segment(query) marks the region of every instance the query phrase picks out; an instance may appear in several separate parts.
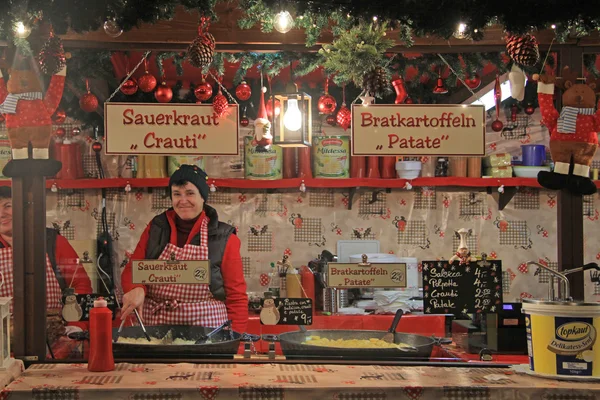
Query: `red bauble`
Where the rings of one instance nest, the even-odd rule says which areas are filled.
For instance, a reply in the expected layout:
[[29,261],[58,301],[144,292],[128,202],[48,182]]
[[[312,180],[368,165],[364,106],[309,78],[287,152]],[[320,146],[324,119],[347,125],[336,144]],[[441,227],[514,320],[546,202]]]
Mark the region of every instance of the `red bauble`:
[[138,79],[138,83],[139,89],[146,93],[150,93],[151,92],[156,88],[157,84],[157,80],[153,75],[148,72],[144,72],[146,73]]
[[99,152],[102,150],[102,144],[99,142],[97,141],[92,144],[92,150],[98,153]]
[[65,122],[66,118],[66,113],[63,109],[59,109],[53,114],[52,118],[52,122],[55,124],[62,124]]
[[498,120],[494,120],[491,126],[493,131],[498,132],[502,131],[503,127],[503,125],[502,121]]
[[194,90],[194,94],[196,98],[200,101],[206,101],[211,98],[213,91],[213,89],[211,85],[205,81],[204,81],[198,85]]
[[73,136],[77,136],[81,133],[81,129],[78,127],[74,127],[72,130],[71,135],[72,133],[72,138]]
[[409,99],[408,97],[405,101],[405,104],[414,104],[414,100],[413,99],[409,97]]
[[164,82],[156,89],[155,93],[155,97],[158,102],[163,103],[167,103],[171,101],[173,97],[173,92],[171,88],[167,86],[165,82]]
[[334,126],[336,126],[337,122],[336,120],[336,116],[333,114],[331,114],[326,117],[326,121],[329,125]]
[[469,77],[464,80],[465,84],[471,89],[477,89],[481,84],[481,79],[478,74],[475,74],[471,77]]
[[80,106],[81,109],[86,112],[92,112],[96,110],[98,108],[99,104],[98,98],[93,94],[90,92],[88,92],[81,97],[79,102]]
[[[273,104],[271,100],[270,100],[266,102],[266,106],[265,107],[267,112],[267,116],[271,119],[273,119]],[[275,100],[275,117],[279,117],[281,110],[281,104],[279,100]]]
[[338,125],[342,127],[345,131],[346,130],[351,126],[351,111],[343,104],[339,110],[336,117]]
[[66,134],[66,130],[63,128],[57,128],[55,132],[55,135],[59,138],[63,138]]
[[138,89],[138,85],[136,80],[132,77],[123,83],[123,84],[120,89],[122,93],[128,96],[130,96],[136,93]]
[[252,93],[251,88],[245,81],[242,81],[236,88],[235,93],[237,98],[241,101],[245,101],[249,99],[250,99]]
[[535,110],[534,106],[532,105],[527,105],[524,110],[525,114],[530,115],[534,114]]
[[318,103],[318,109],[320,114],[330,114],[334,112],[337,107],[337,103],[335,98],[329,94],[326,93],[319,98]]
[[229,104],[227,98],[220,92],[214,97],[213,102],[213,108],[217,116],[221,117],[224,115],[228,108]]
[[249,119],[245,116],[243,116],[240,120],[240,122],[239,122],[242,127],[247,127],[249,124]]

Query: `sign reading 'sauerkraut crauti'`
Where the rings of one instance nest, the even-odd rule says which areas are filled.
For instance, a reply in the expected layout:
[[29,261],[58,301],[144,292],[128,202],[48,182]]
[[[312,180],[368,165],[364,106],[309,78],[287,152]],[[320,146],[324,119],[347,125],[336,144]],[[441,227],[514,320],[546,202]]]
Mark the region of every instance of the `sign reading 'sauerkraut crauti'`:
[[481,156],[485,156],[485,107],[478,105],[371,105],[367,106],[353,105],[352,110],[352,155],[365,156],[408,155]]
[[220,117],[215,113],[211,104],[175,104],[167,103],[163,104],[143,103],[105,103],[105,122],[106,154],[197,155],[238,155],[238,105],[230,105],[226,114]]

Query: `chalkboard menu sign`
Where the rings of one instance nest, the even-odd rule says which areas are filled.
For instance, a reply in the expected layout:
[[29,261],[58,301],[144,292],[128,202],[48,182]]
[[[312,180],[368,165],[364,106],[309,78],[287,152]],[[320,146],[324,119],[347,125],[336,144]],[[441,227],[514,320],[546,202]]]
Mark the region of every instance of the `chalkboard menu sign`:
[[312,299],[304,298],[267,298],[262,300],[262,308],[260,314],[260,320],[262,325],[312,325]]
[[486,260],[488,261],[472,262],[461,265],[458,260],[451,264],[447,261],[423,261],[422,266],[423,282],[424,312],[432,314],[453,314],[458,315],[472,313],[494,313],[501,309],[502,301],[502,269],[500,260]]

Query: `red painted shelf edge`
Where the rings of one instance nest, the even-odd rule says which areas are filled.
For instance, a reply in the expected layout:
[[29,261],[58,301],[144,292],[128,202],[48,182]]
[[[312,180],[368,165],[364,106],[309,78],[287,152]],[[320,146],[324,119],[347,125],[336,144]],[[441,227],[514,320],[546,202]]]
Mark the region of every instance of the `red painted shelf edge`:
[[[404,188],[408,181],[414,187],[499,187],[503,185],[507,187],[541,187],[535,178],[473,178],[451,177],[424,177],[411,180],[401,179],[382,179],[360,178],[334,179],[310,178],[296,178],[276,180],[255,180],[235,178],[227,179],[214,178],[208,180],[209,184],[214,184],[216,188],[263,189],[290,189],[299,188],[302,182],[309,188],[341,188],[364,187],[389,188]],[[47,188],[51,188],[54,183],[60,189],[88,189],[111,188],[125,188],[128,183],[133,188],[167,187],[169,178],[108,178],[106,179],[47,179],[46,184]],[[0,179],[0,186],[9,186],[11,183],[10,179]],[[596,186],[600,188],[600,181],[595,181]]]

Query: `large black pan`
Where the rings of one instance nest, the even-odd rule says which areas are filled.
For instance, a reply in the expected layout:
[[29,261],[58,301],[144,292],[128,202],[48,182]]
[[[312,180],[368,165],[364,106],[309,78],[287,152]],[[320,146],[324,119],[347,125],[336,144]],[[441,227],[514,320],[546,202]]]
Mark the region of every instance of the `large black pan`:
[[[123,358],[133,358],[137,357],[152,358],[175,357],[182,358],[215,357],[231,356],[237,354],[242,335],[236,331],[222,330],[211,337],[210,342],[199,344],[182,345],[162,344],[134,344],[117,342],[113,343],[113,350],[116,357]],[[211,332],[214,328],[195,326],[173,325],[163,326],[146,326],[146,330],[151,337],[164,338],[170,330],[173,339],[197,340]],[[119,336],[125,338],[140,338],[146,340],[142,330],[139,326],[124,327],[119,335],[118,328],[113,328],[113,338],[115,339]]]

